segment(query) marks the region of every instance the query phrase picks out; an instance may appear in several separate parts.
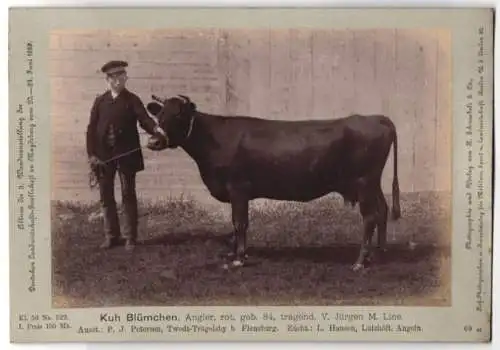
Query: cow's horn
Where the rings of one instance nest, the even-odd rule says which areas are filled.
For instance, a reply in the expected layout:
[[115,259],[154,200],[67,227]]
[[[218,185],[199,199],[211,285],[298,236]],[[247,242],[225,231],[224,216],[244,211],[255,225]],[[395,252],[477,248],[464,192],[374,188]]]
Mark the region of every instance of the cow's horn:
[[189,98],[190,97],[188,97],[184,95],[179,94],[178,96],[184,99],[186,103],[187,103],[191,102]]
[[153,94],[152,97],[153,100],[162,104],[164,104],[164,100],[163,100],[157,96]]

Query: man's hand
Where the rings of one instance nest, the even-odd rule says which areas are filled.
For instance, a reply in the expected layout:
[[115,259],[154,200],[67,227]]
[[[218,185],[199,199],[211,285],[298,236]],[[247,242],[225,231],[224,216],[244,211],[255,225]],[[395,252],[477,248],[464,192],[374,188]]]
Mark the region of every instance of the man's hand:
[[102,166],[106,164],[100,160],[100,159],[95,156],[91,156],[89,159],[89,163],[91,168],[94,169],[100,166]]

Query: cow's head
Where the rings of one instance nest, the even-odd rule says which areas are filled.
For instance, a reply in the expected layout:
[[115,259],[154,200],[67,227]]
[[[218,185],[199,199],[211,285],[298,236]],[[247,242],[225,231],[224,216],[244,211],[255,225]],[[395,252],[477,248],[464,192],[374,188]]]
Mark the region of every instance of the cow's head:
[[166,132],[166,138],[161,138],[153,136],[149,139],[147,147],[152,150],[159,151],[168,148],[175,148],[183,144],[187,138],[189,138],[192,130],[194,119],[193,115],[196,109],[196,105],[186,96],[181,95],[163,100],[153,94],[153,102],[148,103],[147,110],[158,119],[159,126]]

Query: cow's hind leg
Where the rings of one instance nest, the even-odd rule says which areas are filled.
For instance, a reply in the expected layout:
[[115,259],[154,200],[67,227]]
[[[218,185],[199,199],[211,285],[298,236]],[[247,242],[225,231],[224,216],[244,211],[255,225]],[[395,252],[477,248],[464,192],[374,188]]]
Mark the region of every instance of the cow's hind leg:
[[364,267],[365,260],[366,260],[371,250],[371,246],[373,234],[377,223],[377,197],[373,195],[365,190],[362,191],[364,192],[360,197],[360,210],[363,220],[363,236],[360,249],[359,255],[356,261],[352,267],[353,271],[358,271]]
[[377,233],[377,249],[379,254],[382,254],[386,252],[387,234],[388,209],[388,205],[381,189],[379,189],[378,194],[378,210]]
[[388,206],[382,191],[379,187],[376,193],[376,222],[375,226],[377,230],[377,247],[376,251],[370,252],[367,258],[372,262],[376,262],[381,260],[383,255],[386,251],[387,233],[388,210]]

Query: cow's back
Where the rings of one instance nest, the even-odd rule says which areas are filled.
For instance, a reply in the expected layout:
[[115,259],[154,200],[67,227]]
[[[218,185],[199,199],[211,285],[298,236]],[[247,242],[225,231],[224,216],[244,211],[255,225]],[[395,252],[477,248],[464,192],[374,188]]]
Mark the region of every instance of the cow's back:
[[225,186],[222,182],[236,181],[248,185],[253,198],[269,198],[283,200],[296,200],[307,201],[352,185],[357,179],[362,177],[374,167],[380,167],[381,151],[380,144],[388,130],[387,125],[388,118],[381,116],[366,116],[354,115],[348,117],[328,120],[300,121],[283,121],[269,120],[247,117],[221,117],[213,121],[211,133],[217,146],[212,149],[209,161],[218,174],[218,179],[205,177],[205,183],[223,196],[222,191]]

